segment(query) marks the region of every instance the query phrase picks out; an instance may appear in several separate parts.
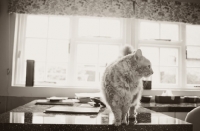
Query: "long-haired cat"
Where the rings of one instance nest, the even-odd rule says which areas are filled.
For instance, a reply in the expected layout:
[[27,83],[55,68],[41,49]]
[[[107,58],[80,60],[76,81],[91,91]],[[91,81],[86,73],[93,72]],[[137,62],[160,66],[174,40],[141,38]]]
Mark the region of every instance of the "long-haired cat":
[[[153,74],[153,71],[151,67],[151,62],[142,55],[142,52],[139,48],[137,51],[133,52],[129,52],[129,54],[124,53],[125,56],[122,57],[112,63],[108,66],[107,67],[104,73],[102,81],[102,91],[104,96],[107,103],[110,107],[113,113],[115,118],[115,123],[113,123],[117,126],[121,125],[122,123],[127,124],[128,124],[127,118],[128,114],[128,112],[130,113],[130,117],[133,117],[140,100],[143,88],[141,78],[144,77],[148,77]],[[129,48],[128,51],[130,51]]]

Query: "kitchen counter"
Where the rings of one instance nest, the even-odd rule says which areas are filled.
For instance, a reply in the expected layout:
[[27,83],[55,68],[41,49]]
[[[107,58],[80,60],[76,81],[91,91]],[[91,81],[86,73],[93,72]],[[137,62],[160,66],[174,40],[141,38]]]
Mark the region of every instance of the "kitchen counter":
[[189,112],[193,109],[199,106],[200,106],[200,103],[188,103],[172,104],[163,104],[152,102],[148,103],[141,103],[141,106],[154,111],[159,112]]
[[[80,114],[48,113],[44,113],[44,110],[54,106],[54,105],[35,105],[36,100],[29,103],[2,114],[0,116],[0,127],[1,131],[14,130],[53,130],[62,130],[79,131],[77,130],[86,131],[91,130],[95,131],[110,130],[114,131],[115,130],[123,130],[127,131],[131,130],[136,131],[175,131],[192,131],[192,124],[186,122],[151,110],[141,107],[137,110],[138,114],[135,119],[129,119],[129,125],[124,125],[117,127],[113,125],[114,116],[111,111],[107,109],[103,109],[97,114]],[[77,103],[73,106],[80,106],[80,103]]]

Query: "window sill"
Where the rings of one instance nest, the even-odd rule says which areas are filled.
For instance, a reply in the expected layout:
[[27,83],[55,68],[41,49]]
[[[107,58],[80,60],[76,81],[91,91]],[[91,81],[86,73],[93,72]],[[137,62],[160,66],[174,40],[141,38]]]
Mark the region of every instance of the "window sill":
[[51,88],[61,89],[60,88],[64,89],[62,88],[67,89],[78,89],[76,88],[80,89],[78,88],[83,89],[85,89],[83,88],[88,89],[98,89],[101,87],[99,86],[92,86],[94,85],[86,86],[72,86],[58,85],[42,85],[28,86],[22,85],[18,84],[20,85],[12,85],[13,88],[17,87],[18,88],[47,88],[45,89]]
[[[17,86],[10,86],[8,89],[7,94],[0,94],[0,95],[7,96],[14,96],[23,97],[21,96],[30,97],[41,97],[60,96],[64,96],[72,98],[74,98],[76,92],[77,93],[95,93],[100,92],[100,88],[98,87],[95,88],[94,86],[92,87],[77,86],[75,87],[39,87],[41,86],[33,87],[28,87],[16,85]],[[200,92],[200,88],[199,90],[190,90],[185,88],[183,89],[168,89],[171,90],[173,95],[188,96],[199,96]],[[154,96],[157,95],[161,95],[166,89],[152,89],[150,90],[145,90],[143,91],[143,95],[150,95]]]

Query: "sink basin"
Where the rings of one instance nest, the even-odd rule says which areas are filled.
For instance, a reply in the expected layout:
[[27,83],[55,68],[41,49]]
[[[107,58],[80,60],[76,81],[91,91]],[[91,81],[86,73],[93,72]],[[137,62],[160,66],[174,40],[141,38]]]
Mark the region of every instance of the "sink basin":
[[180,96],[157,96],[159,95],[155,96],[155,101],[156,103],[169,104],[179,104],[181,101]]

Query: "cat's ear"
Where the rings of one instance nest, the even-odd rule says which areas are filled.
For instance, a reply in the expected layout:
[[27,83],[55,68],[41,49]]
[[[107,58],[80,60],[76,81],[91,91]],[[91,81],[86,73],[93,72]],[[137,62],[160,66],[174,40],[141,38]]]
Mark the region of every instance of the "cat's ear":
[[135,54],[135,59],[138,60],[142,57],[142,53],[141,49],[138,49]]

